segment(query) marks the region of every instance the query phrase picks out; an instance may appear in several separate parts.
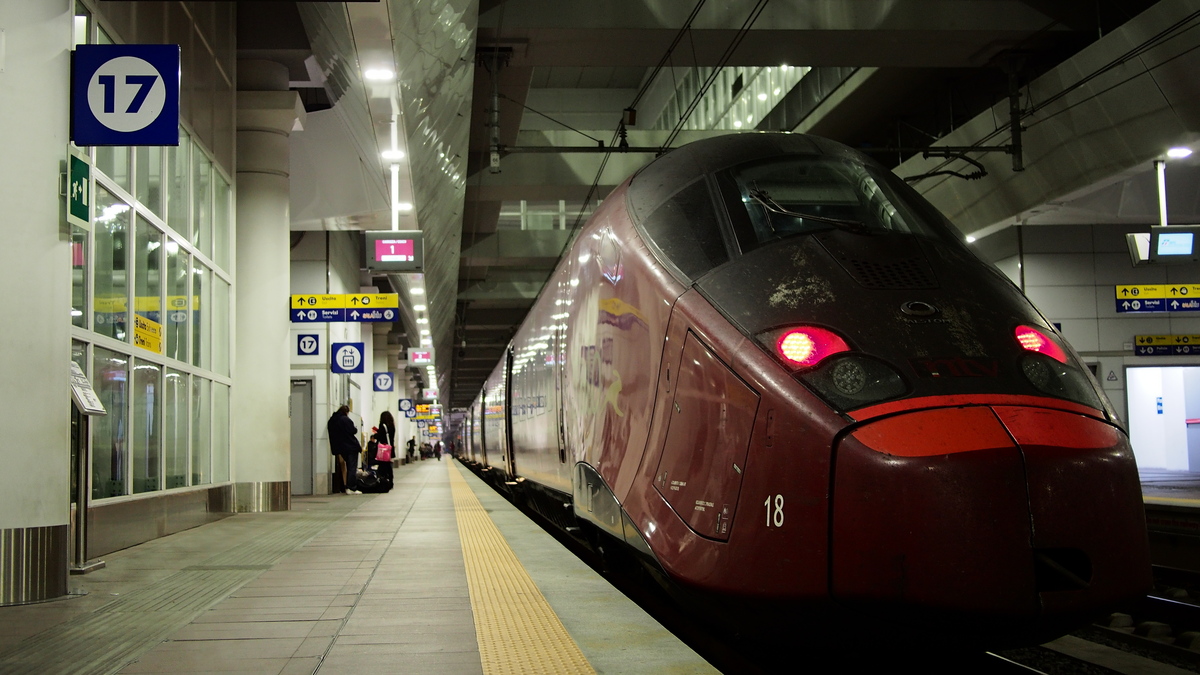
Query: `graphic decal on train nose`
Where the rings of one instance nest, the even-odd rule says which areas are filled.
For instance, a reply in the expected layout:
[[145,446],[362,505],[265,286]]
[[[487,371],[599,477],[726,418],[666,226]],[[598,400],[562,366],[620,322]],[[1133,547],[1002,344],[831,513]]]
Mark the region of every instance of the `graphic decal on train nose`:
[[953,357],[951,358],[937,358],[911,359],[910,364],[918,375],[924,377],[998,377],[1000,373],[1000,363],[995,359],[986,359]]

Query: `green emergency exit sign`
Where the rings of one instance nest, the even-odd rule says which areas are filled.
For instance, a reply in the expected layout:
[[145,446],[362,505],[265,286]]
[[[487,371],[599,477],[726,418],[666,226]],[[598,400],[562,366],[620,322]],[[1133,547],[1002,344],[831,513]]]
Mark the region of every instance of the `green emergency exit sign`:
[[69,162],[68,184],[69,214],[73,217],[78,218],[86,224],[89,220],[90,186],[90,167],[87,162],[71,154]]

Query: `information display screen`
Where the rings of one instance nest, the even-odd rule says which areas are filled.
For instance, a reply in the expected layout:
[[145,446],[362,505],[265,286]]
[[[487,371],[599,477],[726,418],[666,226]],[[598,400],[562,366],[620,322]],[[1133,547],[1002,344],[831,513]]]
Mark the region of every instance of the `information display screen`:
[[365,267],[373,271],[396,272],[419,272],[423,270],[423,233],[419,231],[405,231],[385,230],[385,231],[365,231]]
[[375,262],[411,262],[415,261],[414,247],[415,249],[414,239],[380,239],[375,241]]
[[1164,232],[1159,235],[1158,240],[1157,253],[1159,256],[1168,255],[1191,255],[1193,250],[1193,233],[1189,232],[1173,233]]
[[1168,226],[1151,226],[1149,253],[1149,263],[1154,264],[1190,263],[1200,260],[1200,252],[1196,248],[1197,236],[1200,231],[1200,226],[1192,225],[1172,225]]

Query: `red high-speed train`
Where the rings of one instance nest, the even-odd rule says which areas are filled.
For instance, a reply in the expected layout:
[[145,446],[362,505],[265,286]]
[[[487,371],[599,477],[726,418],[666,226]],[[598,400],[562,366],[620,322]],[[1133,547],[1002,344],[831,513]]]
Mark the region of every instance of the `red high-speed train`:
[[829,625],[835,615],[900,618],[885,633],[920,640],[967,640],[988,646],[1037,642],[1067,631],[1150,586],[1149,555],[1139,480],[1128,438],[1113,408],[1071,347],[1006,277],[971,253],[952,224],[900,179],[865,156],[830,140],[795,134],[752,133],[725,136],[688,144],[653,161],[612,192],[576,237],[466,417],[464,458],[492,471],[555,523],[591,531],[602,548],[622,543],[679,597],[738,632],[783,638]]

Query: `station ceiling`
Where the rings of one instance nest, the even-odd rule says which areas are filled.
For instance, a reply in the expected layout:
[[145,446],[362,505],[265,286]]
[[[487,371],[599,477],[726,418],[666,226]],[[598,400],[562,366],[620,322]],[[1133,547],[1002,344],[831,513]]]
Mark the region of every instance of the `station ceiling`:
[[[1091,96],[1101,106],[1081,135],[1123,146],[1106,161],[1080,160],[1062,181],[1052,175],[1063,153],[1098,152],[1078,139],[1051,139],[1026,115],[1026,172],[1013,173],[1010,154],[966,153],[985,166],[989,177],[973,182],[947,175],[915,183],[971,235],[1018,224],[1045,224],[1155,221],[1151,146],[1194,140],[1189,85],[1161,81],[1173,58],[1188,66],[1200,19],[1175,0],[786,0],[723,2],[663,0],[595,0],[586,4],[546,0],[388,0],[350,3],[241,3],[239,57],[284,60],[310,112],[306,129],[293,137],[293,179],[293,230],[419,229],[425,231],[427,268],[422,280],[442,402],[464,408],[475,397],[548,277],[573,229],[621,181],[664,149],[710,135],[757,129],[814,132],[871,152],[903,176],[948,169],[965,174],[976,167],[956,158],[922,158],[917,150],[932,145],[1009,144],[1008,99],[1014,90],[1024,113],[1051,111],[1037,104],[1070,90],[1093,70],[1107,76],[1137,60],[1159,86],[1163,102],[1145,115],[1174,115],[1154,131],[1137,129],[1138,106]],[[1197,218],[1194,167],[1173,167],[1169,187],[1180,195],[1171,219]],[[1180,17],[1167,37],[1130,30],[1146,10]],[[397,350],[420,343],[412,307],[388,337]],[[372,281],[399,291],[415,281],[392,274]],[[393,69],[395,81],[367,81],[365,69]],[[681,126],[681,114],[701,89],[703,101]],[[386,149],[401,149],[406,159],[397,162],[380,158]],[[619,150],[621,120],[628,151]],[[396,202],[413,206],[394,215]]]

